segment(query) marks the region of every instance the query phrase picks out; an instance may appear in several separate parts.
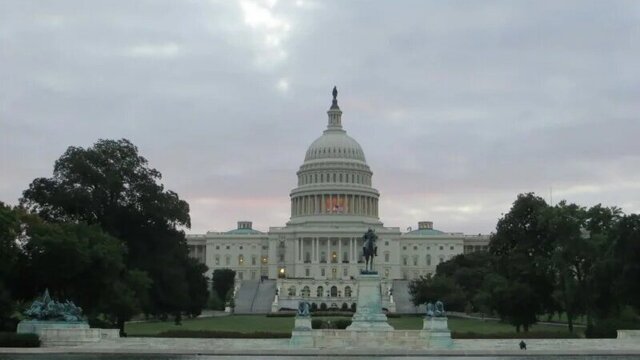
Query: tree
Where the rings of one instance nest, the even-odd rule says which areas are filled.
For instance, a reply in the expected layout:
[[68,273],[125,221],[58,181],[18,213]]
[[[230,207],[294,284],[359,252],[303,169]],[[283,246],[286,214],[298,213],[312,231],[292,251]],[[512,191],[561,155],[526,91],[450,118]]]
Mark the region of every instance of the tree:
[[409,284],[409,291],[413,303],[417,306],[429,302],[434,303],[437,301],[442,301],[448,310],[455,311],[464,311],[466,300],[463,290],[450,278],[436,275],[435,277],[427,276],[412,280]]
[[17,271],[17,265],[19,261],[20,253],[17,242],[18,236],[20,232],[20,227],[17,214],[15,210],[0,202],[0,332],[5,328],[5,323],[8,323],[14,312],[15,295],[11,290]]
[[215,269],[212,275],[212,288],[215,293],[221,298],[219,299],[227,300],[227,297],[234,285],[236,272],[230,269]]
[[39,292],[47,287],[56,298],[72,300],[83,308],[85,314],[91,319],[103,314],[115,321],[123,331],[124,323],[117,320],[127,318],[140,311],[146,299],[145,295],[151,283],[146,274],[140,271],[127,269],[124,261],[126,249],[121,241],[105,233],[96,225],[87,225],[83,223],[47,223],[34,216],[25,216],[23,225],[25,233],[24,256],[26,262],[24,268],[29,269],[24,275],[33,292]]
[[491,267],[493,260],[492,255],[485,251],[480,251],[467,254],[461,254],[456,256],[449,260],[439,264],[436,269],[436,277],[445,277],[449,278],[461,289],[465,299],[465,304],[470,305],[472,310],[480,310],[474,299],[481,288],[483,280],[487,275],[493,271]]
[[[100,140],[90,148],[70,147],[55,163],[52,178],[36,178],[24,192],[21,204],[47,221],[56,222],[85,222],[91,225],[98,225],[110,235],[123,241],[127,248],[126,264],[128,269],[145,271],[152,281],[147,302],[144,306],[144,311],[155,315],[178,314],[182,311],[191,311],[188,296],[191,288],[202,287],[204,275],[188,276],[188,254],[184,232],[177,227],[190,227],[189,206],[172,191],[166,191],[159,181],[162,175],[156,170],[149,167],[146,159],[138,154],[137,148],[127,140]],[[122,276],[120,280],[123,284],[132,279]],[[119,324],[127,319],[118,319]]]
[[496,232],[492,237],[489,245],[490,253],[495,257],[495,272],[506,280],[508,288],[495,295],[508,299],[507,303],[502,302],[499,310],[503,318],[510,321],[517,329],[521,326],[527,331],[530,325],[535,323],[537,315],[554,311],[556,307],[553,302],[554,276],[551,265],[551,256],[553,252],[553,244],[550,240],[546,231],[544,214],[548,207],[545,201],[531,193],[519,195],[509,212],[498,221]]
[[611,231],[611,236],[612,254],[616,261],[615,265],[618,276],[614,283],[615,289],[623,303],[630,305],[640,312],[640,215],[636,214],[630,214],[621,217]]
[[187,282],[189,286],[188,307],[187,306],[188,313],[192,316],[196,316],[200,315],[202,309],[206,306],[209,296],[208,286],[206,278],[201,275],[209,269],[205,265],[192,258],[188,258],[186,270]]

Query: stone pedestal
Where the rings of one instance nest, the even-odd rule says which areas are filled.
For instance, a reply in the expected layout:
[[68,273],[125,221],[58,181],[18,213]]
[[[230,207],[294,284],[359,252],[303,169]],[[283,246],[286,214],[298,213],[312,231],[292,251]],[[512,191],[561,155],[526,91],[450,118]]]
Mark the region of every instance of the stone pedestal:
[[450,331],[448,327],[448,322],[447,317],[425,317],[423,321],[423,328],[422,333],[428,340],[429,347],[436,348],[450,348],[453,344]]
[[297,331],[308,331],[312,330],[311,316],[296,316],[294,324],[294,330]]
[[311,316],[296,316],[295,320],[294,327],[290,341],[290,346],[296,348],[309,348],[314,346],[314,339],[312,331]]
[[346,330],[365,331],[392,331],[393,327],[388,324],[386,315],[382,312],[381,289],[381,280],[379,274],[360,274],[356,279],[358,283],[357,307],[356,312],[353,316],[352,323]]
[[24,320],[19,323],[17,327],[17,333],[30,333],[37,334],[41,341],[41,346],[45,347],[56,346],[75,346],[83,344],[97,342],[106,339],[115,339],[119,338],[119,329],[93,329],[89,327],[88,323],[84,322],[43,321],[29,320]]

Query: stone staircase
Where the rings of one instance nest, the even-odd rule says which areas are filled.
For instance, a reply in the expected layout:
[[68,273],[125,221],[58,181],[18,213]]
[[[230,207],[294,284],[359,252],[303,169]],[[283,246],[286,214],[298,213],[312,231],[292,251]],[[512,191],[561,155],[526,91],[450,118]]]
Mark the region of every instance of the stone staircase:
[[254,300],[260,284],[259,280],[243,280],[240,285],[235,297],[235,307],[234,312],[240,314],[247,314],[252,313],[252,309]]
[[417,306],[413,305],[409,291],[409,280],[394,280],[392,285],[393,289],[393,297],[396,304],[396,313],[403,313],[407,314],[420,313],[425,313],[426,310],[424,305]]
[[255,298],[254,298],[251,310],[252,313],[258,313],[263,314],[271,312],[271,306],[275,298],[276,290],[276,280],[264,280],[259,283]]
[[265,313],[269,313],[271,310],[271,305],[274,300],[276,291],[276,280],[263,280],[262,282],[259,280],[243,280],[240,285],[235,297],[235,307],[234,312],[238,314]]

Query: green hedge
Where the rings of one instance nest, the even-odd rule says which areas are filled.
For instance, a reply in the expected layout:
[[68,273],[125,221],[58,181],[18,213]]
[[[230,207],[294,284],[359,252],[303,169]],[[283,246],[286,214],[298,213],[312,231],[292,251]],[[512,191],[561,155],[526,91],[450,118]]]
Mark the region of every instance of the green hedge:
[[260,332],[246,333],[227,331],[192,330],[169,330],[160,333],[152,337],[175,338],[290,338],[292,333],[268,332]]
[[269,313],[265,316],[268,317],[294,317],[296,316],[296,312],[279,312],[277,313]]
[[11,332],[0,332],[0,347],[40,347],[40,341],[38,335],[34,334],[18,334]]
[[457,339],[539,339],[565,339],[580,338],[576,333],[572,334],[568,332],[538,331],[526,332],[521,332],[495,333],[487,334],[471,332],[454,332],[451,333],[452,338]]
[[312,329],[346,329],[353,322],[349,319],[326,320],[319,319],[312,319]]

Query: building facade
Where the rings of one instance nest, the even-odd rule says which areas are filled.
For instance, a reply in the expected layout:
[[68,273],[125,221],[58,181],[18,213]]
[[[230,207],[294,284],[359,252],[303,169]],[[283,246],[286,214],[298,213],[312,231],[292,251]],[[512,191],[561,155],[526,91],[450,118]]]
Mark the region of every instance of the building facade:
[[371,227],[377,235],[377,255],[373,266],[383,279],[383,306],[393,310],[393,280],[408,280],[435,273],[436,265],[456,255],[486,249],[490,238],[485,235],[466,235],[435,230],[431,221],[420,222],[416,230],[402,233],[398,227],[385,227],[378,217],[379,192],[372,185],[372,172],[367,163],[362,148],[342,127],[342,112],[337,103],[337,92],[334,88],[333,102],[328,112],[328,124],[322,135],[311,144],[297,173],[298,185],[290,192],[291,206],[291,219],[282,227],[271,227],[267,233],[253,229],[250,221],[239,221],[236,229],[226,232],[210,232],[200,235],[188,235],[187,239],[191,255],[207,265],[211,271],[221,268],[235,269],[239,281],[267,279],[276,279],[278,289],[273,308],[295,308],[298,301],[303,299],[334,308],[352,307],[356,301],[357,285],[353,278],[365,267],[362,251],[362,235]]

